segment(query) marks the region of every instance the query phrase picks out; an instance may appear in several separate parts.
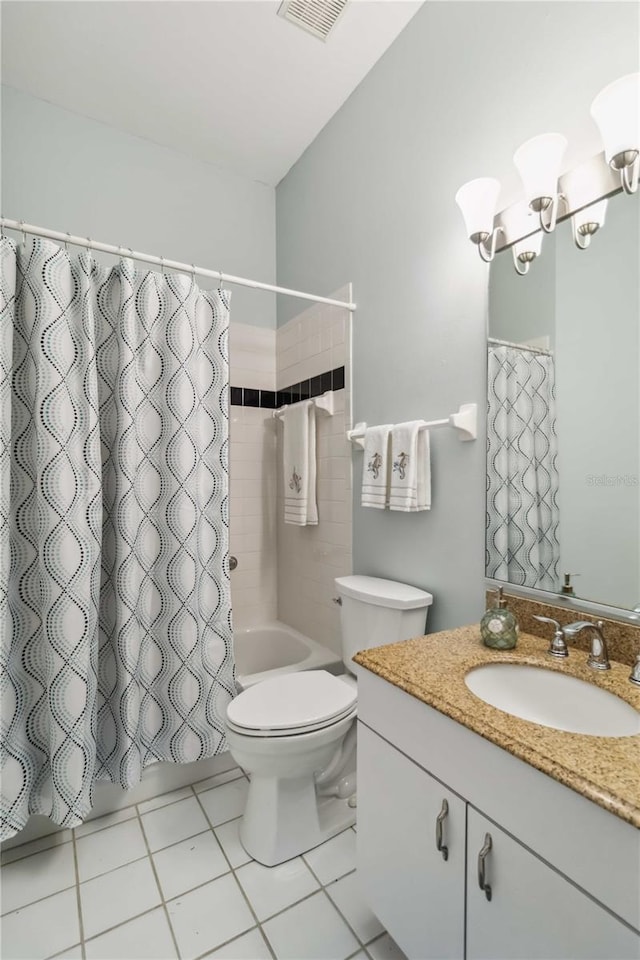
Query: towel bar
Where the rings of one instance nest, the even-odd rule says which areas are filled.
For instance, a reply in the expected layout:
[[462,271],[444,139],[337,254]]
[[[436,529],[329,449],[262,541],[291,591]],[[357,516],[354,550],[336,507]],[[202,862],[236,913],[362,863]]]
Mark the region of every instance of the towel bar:
[[[477,403],[469,403],[461,405],[458,411],[443,419],[426,421],[421,425],[420,429],[430,429],[449,426],[458,431],[460,441],[469,441],[477,439]],[[368,425],[364,422],[356,424],[353,430],[347,431],[347,438],[353,442],[358,448],[364,449],[364,435]]]
[[[310,399],[319,412],[323,413],[329,416],[334,416],[334,391],[329,391],[324,394]],[[280,408],[274,410],[272,414],[273,418],[280,419],[282,415],[286,410],[298,405],[300,403],[309,402],[307,399],[294,404],[286,404]]]

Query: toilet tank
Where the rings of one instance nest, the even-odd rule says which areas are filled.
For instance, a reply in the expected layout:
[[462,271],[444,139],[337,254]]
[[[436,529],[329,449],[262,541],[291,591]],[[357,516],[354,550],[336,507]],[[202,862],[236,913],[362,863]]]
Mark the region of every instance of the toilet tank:
[[351,670],[351,659],[357,651],[419,636],[425,634],[428,609],[433,600],[432,595],[418,588],[391,580],[358,575],[335,578],[335,585],[341,602],[340,611],[343,660],[346,668]]

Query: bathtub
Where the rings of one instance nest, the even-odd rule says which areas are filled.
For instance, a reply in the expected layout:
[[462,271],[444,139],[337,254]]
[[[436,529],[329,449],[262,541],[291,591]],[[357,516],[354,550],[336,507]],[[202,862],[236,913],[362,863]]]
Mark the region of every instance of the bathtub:
[[234,649],[238,686],[243,689],[263,680],[289,673],[314,669],[325,669],[332,673],[343,672],[342,659],[337,654],[289,626],[276,620],[267,624],[234,631]]

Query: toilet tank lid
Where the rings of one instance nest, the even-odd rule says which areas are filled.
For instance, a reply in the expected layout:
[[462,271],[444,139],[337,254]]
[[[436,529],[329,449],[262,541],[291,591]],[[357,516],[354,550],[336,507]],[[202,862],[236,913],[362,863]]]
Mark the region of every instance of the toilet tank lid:
[[402,583],[385,579],[359,575],[354,575],[335,579],[335,585],[340,595],[364,601],[373,605],[378,605],[396,609],[413,609],[427,607],[432,604],[433,598],[431,594],[418,588]]

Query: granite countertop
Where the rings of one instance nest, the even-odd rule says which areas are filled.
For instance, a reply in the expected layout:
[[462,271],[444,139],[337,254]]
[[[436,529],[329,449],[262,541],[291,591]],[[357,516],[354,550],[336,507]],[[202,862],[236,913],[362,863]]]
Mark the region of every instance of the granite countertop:
[[586,666],[586,653],[571,649],[567,660],[558,661],[547,655],[548,641],[528,634],[520,634],[517,647],[510,651],[491,650],[482,644],[478,624],[361,651],[354,658],[355,662],[569,787],[640,829],[640,735],[615,738],[568,733],[517,718],[482,701],[467,688],[463,678],[470,669],[489,662],[528,663],[575,676],[616,694],[640,711],[640,689],[628,681],[630,666],[611,661],[611,670],[600,673]]

